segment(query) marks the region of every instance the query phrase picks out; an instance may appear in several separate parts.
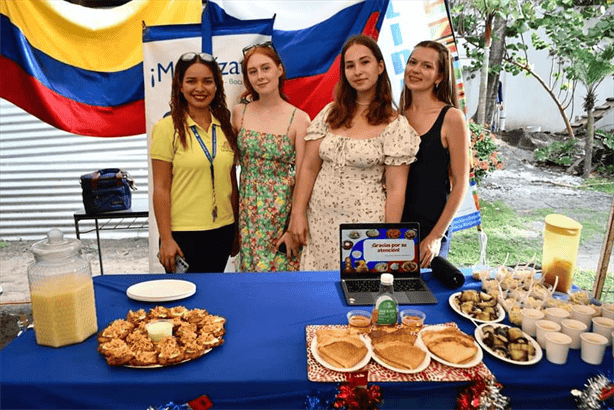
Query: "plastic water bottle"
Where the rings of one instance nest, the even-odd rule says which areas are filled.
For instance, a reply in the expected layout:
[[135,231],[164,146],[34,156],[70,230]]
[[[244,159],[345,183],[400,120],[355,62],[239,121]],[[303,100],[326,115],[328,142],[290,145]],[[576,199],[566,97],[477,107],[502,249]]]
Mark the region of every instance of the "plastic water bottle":
[[385,273],[380,276],[380,286],[379,291],[375,298],[375,302],[372,314],[372,322],[377,327],[389,327],[396,326],[398,322],[398,302],[394,296],[393,285],[394,278],[392,274]]

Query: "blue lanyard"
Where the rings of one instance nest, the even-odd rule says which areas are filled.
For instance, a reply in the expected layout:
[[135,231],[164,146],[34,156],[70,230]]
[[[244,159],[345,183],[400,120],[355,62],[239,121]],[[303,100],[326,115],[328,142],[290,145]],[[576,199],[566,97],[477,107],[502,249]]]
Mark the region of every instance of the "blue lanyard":
[[199,143],[209,162],[210,166],[210,170],[212,182],[213,194],[213,208],[212,212],[213,222],[217,217],[217,209],[215,191],[215,182],[214,167],[213,162],[216,156],[217,147],[216,128],[215,124],[212,124],[212,154],[210,153],[199,134],[195,125],[190,127],[194,135]]

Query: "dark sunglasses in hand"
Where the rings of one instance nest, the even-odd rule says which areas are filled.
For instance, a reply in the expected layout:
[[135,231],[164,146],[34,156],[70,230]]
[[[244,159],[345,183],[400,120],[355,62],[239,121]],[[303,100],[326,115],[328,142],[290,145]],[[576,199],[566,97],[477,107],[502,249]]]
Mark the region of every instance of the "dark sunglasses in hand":
[[267,41],[265,42],[251,45],[244,48],[243,48],[242,52],[244,57],[245,57],[246,53],[252,49],[258,47],[268,47],[270,48],[278,55],[277,51],[274,46],[272,42],[273,41]]
[[191,61],[197,57],[197,56],[202,60],[206,62],[214,62],[215,60],[213,56],[207,53],[203,52],[198,53],[194,52],[189,52],[180,56],[180,60],[185,61]]

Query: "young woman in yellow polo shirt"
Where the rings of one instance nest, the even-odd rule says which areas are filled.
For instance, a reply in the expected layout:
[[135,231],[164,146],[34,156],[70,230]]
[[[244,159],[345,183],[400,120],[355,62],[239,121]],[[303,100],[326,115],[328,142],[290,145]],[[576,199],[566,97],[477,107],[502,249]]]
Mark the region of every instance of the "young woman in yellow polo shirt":
[[180,57],[174,68],[170,105],[172,114],[157,123],[152,131],[151,155],[154,181],[153,200],[155,215],[160,237],[160,247],[159,260],[168,272],[175,272],[177,254],[189,264],[189,273],[222,272],[232,251],[235,238],[235,222],[238,209],[238,193],[234,163],[236,150],[236,134],[231,126],[230,113],[226,105],[221,71],[211,55],[204,53],[186,53]]

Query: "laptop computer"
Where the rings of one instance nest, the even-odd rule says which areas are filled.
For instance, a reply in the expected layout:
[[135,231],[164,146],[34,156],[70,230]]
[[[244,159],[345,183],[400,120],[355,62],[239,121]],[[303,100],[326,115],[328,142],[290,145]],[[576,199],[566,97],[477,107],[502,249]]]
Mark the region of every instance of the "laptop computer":
[[348,305],[372,305],[379,290],[381,273],[391,273],[394,277],[394,293],[399,304],[436,304],[437,300],[420,276],[419,233],[419,223],[405,222],[401,223],[374,223],[340,224],[340,275],[342,288]]

